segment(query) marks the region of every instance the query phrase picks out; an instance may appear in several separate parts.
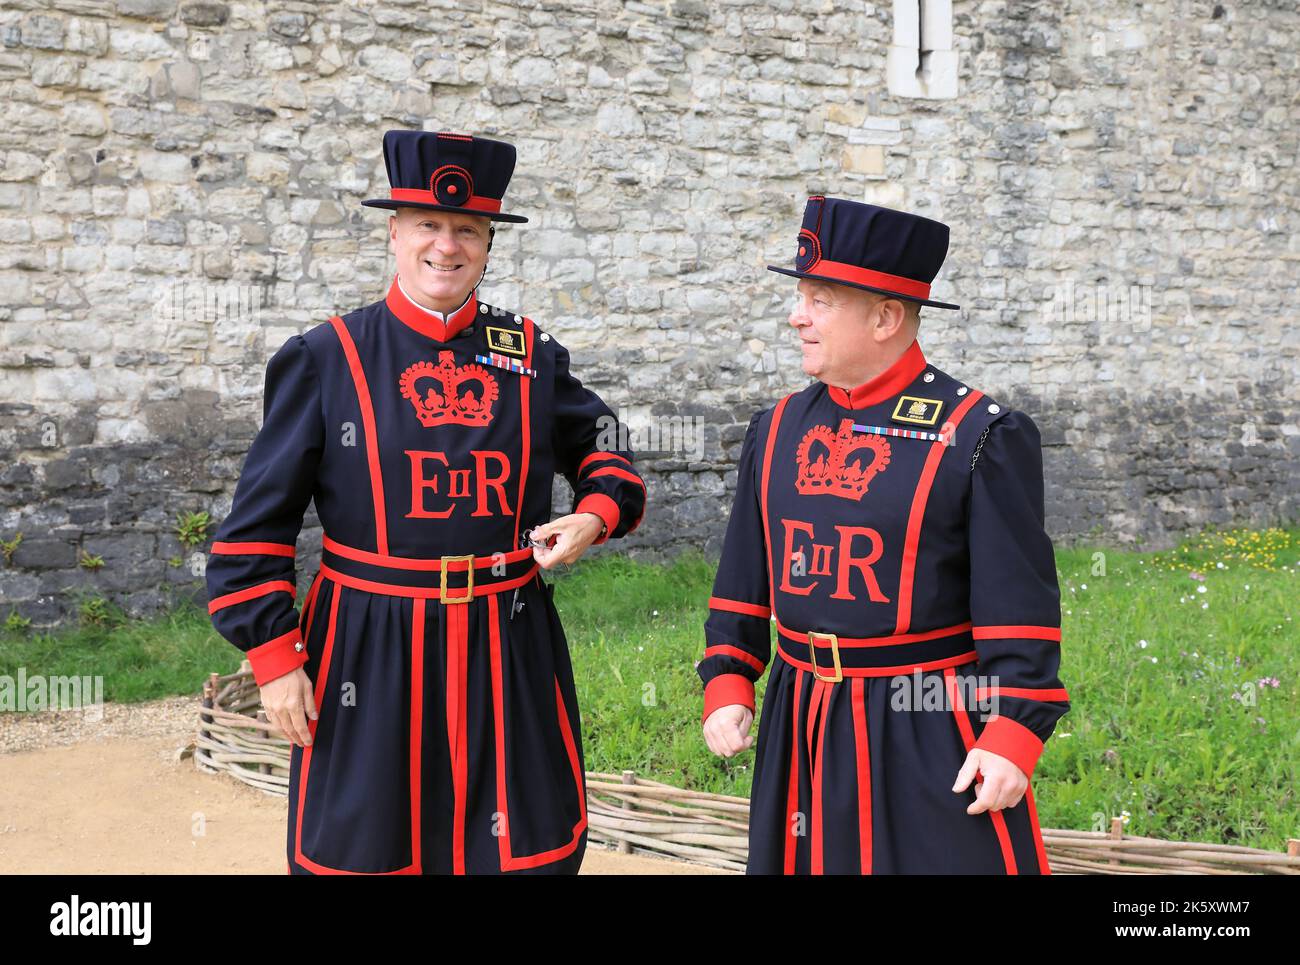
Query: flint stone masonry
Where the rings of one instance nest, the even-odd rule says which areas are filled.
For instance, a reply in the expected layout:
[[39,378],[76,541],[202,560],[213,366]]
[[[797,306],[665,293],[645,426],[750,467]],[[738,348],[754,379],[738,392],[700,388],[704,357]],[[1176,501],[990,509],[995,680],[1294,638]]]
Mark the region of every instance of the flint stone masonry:
[[[735,482],[735,461],[749,414],[808,382],[785,320],[796,282],[763,266],[790,263],[805,195],[818,192],[906,208],[950,223],[953,243],[934,293],[963,311],[924,310],[920,342],[934,364],[1033,416],[1043,431],[1049,529],[1057,540],[1160,546],[1203,524],[1267,524],[1300,516],[1297,139],[1294,99],[1299,15],[1293,2],[952,2],[950,33],[956,68],[953,96],[913,98],[891,93],[887,66],[911,28],[895,29],[895,3],[698,1],[512,3],[459,0],[366,3],[8,0],[0,14],[0,378],[0,539],[25,538],[0,569],[0,610],[50,625],[96,595],[143,614],[177,594],[203,600],[203,551],[178,542],[178,516],[203,511],[221,519],[261,416],[265,362],[288,336],[381,297],[393,268],[383,214],[358,204],[387,190],[379,144],[388,127],[464,130],[515,142],[520,160],[507,200],[532,223],[500,228],[482,298],[530,315],[571,349],[578,374],[636,426],[703,427],[702,440],[664,431],[659,454],[642,462],[651,495],[646,523],[616,550],[656,558],[693,546],[717,554]],[[313,572],[320,528],[309,510],[301,542],[300,583]],[[557,510],[568,509],[567,486],[557,480]]]

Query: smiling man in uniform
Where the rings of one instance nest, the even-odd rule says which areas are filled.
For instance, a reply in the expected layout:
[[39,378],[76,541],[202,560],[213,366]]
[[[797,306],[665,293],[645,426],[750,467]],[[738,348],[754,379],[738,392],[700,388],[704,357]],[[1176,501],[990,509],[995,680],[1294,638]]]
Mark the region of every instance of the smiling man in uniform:
[[948,250],[948,226],[914,214],[816,195],[807,202],[794,268],[768,267],[801,280],[789,322],[799,339],[804,372],[816,381],[751,418],[742,447],[735,498],[705,624],[703,737],[712,751],[729,758],[751,746],[756,682],[772,660],[771,630],[776,629],[777,653],[764,698],[753,773],[748,870],[752,873],[1049,873],[1028,779],[1056,722],[1070,707],[1059,678],[1060,608],[1052,545],[1044,529],[1042,460],[1038,430],[1031,419],[928,363],[917,340],[920,307],[958,308],[930,298],[930,286]]
[[[268,364],[264,423],[250,449],[229,513],[220,526],[207,569],[211,616],[219,633],[248,655],[268,716],[290,739],[288,866],[291,874],[576,873],[586,846],[587,818],[580,720],[566,638],[540,569],[574,561],[592,544],[624,536],[641,522],[647,492],[627,450],[605,450],[602,440],[625,438],[610,408],[571,373],[568,350],[530,318],[477,299],[497,223],[528,220],[500,209],[516,160],[509,143],[450,132],[388,131],[382,142],[391,195],[362,203],[392,210],[388,231],[398,270],[384,299],[290,338]],[[299,611],[295,607],[295,543],[307,504],[314,498],[324,532],[321,565]],[[554,474],[561,473],[574,488],[574,510],[549,523]]]

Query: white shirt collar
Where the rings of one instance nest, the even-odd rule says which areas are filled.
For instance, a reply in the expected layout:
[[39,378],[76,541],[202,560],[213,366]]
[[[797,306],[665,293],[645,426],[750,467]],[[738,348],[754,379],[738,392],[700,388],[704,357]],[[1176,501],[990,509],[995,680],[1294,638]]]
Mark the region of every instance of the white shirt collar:
[[400,290],[405,297],[410,303],[424,312],[436,318],[445,324],[450,316],[454,316],[458,312],[467,304],[474,294],[474,289],[471,289],[465,300],[455,309],[445,314],[436,310],[430,309],[422,305],[413,299],[400,283],[400,274],[396,279]]

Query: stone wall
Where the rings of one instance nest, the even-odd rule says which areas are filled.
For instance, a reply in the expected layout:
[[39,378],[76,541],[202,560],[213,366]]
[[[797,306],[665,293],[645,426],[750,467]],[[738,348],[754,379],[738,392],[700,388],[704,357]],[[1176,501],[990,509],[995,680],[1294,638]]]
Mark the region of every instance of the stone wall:
[[[637,426],[699,419],[705,444],[647,461],[651,503],[646,525],[622,548],[653,557],[694,545],[716,554],[729,505],[738,445],[750,412],[807,383],[785,319],[795,282],[763,267],[790,260],[805,195],[816,192],[908,208],[951,224],[952,248],[934,293],[963,311],[925,310],[920,343],[936,365],[1029,412],[1043,428],[1052,535],[1154,546],[1205,523],[1263,523],[1300,516],[1297,326],[1297,7],[1290,1],[1215,4],[1196,0],[951,3],[956,96],[928,101],[889,93],[888,47],[898,44],[892,5],[834,0],[495,3],[488,0],[232,3],[165,0],[7,0],[0,14],[0,84],[6,101],[0,158],[0,539],[25,538],[0,571],[0,607],[49,623],[81,592],[112,597],[136,613],[156,606],[170,586],[193,593],[202,559],[177,542],[180,513],[223,515],[260,415],[265,361],[288,336],[381,296],[392,271],[383,214],[357,202],[387,192],[379,141],[388,127],[465,130],[515,142],[520,162],[507,199],[532,222],[499,231],[483,298],[530,314],[572,349],[578,374]],[[304,546],[320,538],[309,514]]]

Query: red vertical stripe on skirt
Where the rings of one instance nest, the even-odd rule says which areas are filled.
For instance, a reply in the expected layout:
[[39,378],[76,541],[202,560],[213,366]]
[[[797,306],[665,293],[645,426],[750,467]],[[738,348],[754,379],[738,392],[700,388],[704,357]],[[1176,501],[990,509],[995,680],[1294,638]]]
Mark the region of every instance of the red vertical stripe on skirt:
[[498,594],[488,594],[490,643],[489,654],[493,696],[493,723],[495,743],[497,812],[500,816],[500,824],[497,828],[500,866],[504,871],[511,861],[506,772],[505,726],[499,621],[499,609]]
[[[334,586],[331,596],[331,602],[324,646],[313,694],[314,702],[319,711],[322,706],[322,699],[325,686],[328,679],[329,667],[335,635],[339,597],[338,587]],[[301,865],[305,863],[302,847],[302,836],[303,816],[310,765],[318,721],[308,719],[308,726],[313,742],[302,750],[301,775],[297,804],[295,846],[297,859]]]
[[501,646],[499,594],[488,594],[490,647],[489,651],[494,721],[497,810],[500,823],[497,828],[501,871],[508,871],[533,868],[562,859],[575,851],[587,826],[587,815],[584,779],[576,741],[568,717],[558,679],[555,680],[558,723],[574,779],[580,814],[568,843],[548,851],[529,855],[514,856],[511,840],[507,790],[504,693]]
[[[304,812],[311,763],[319,716],[317,720],[308,719],[308,729],[314,743],[303,748],[296,808],[294,850],[297,863],[314,874],[366,874],[342,869],[331,868],[304,856],[302,849],[302,833]],[[322,700],[328,681],[336,630],[341,588],[338,584],[332,584],[331,600],[324,645],[319,668],[313,686],[313,698],[319,714],[325,713]],[[420,874],[417,830],[413,828],[412,862],[401,869],[375,874]],[[306,640],[314,616],[318,591],[314,586],[310,596]],[[411,789],[416,799],[412,804],[413,812],[418,808],[418,785]],[[317,584],[322,579],[318,573]]]
[[303,605],[303,625],[301,636],[305,649],[309,644],[309,638],[313,621],[316,603],[322,578],[322,573],[318,570]]
[[791,668],[795,676],[791,721],[792,725],[790,762],[787,777],[787,814],[785,834],[784,874],[794,875],[797,849],[797,839],[794,822],[798,808],[799,742],[799,709],[802,693],[803,671]]
[[452,844],[453,874],[465,875],[465,825],[467,778],[467,743],[465,702],[467,698],[467,643],[468,603],[446,605],[444,609],[447,631],[448,664],[447,669],[447,720],[454,793],[453,839]]
[[860,853],[860,874],[872,874],[872,807],[870,758],[865,708],[864,678],[854,677],[851,682],[856,761],[857,765]]
[[410,772],[411,844],[412,865],[416,874],[421,872],[421,775],[424,672],[423,665],[426,599],[417,597],[413,602],[411,640],[411,704],[409,742],[410,754],[409,768]]
[[[954,668],[944,668],[945,686],[965,749],[969,753],[974,744],[973,731],[958,687]],[[999,841],[1007,874],[1017,874],[1016,863],[1004,815],[999,811],[985,811],[990,817]]]
[[1038,863],[1041,874],[1048,875],[1052,873],[1043,841],[1036,811],[1036,807],[1032,791],[1032,785],[1026,788],[1025,796],[1031,827],[1033,833]]
[[823,846],[822,755],[826,725],[832,693],[832,684],[818,681],[821,687],[821,695],[819,703],[820,721],[817,731],[816,747],[812,764],[811,873],[815,875],[823,875]]

